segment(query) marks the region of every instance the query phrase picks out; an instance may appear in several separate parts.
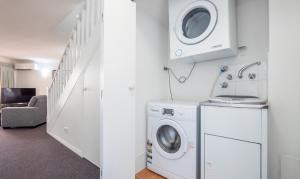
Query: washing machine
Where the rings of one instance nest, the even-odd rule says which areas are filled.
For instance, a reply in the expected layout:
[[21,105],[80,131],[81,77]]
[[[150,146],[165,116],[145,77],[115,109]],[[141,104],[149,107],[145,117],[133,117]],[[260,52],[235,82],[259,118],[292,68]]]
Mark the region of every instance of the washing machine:
[[191,102],[176,102],[161,101],[157,102],[152,102],[148,104],[147,111],[148,115],[147,122],[147,168],[169,179],[198,179],[200,176],[200,168],[199,164],[200,150],[200,130],[199,108],[199,104]]
[[194,62],[224,58],[236,55],[237,51],[236,24],[236,15],[235,0],[169,0],[169,17],[170,51],[170,59],[185,59]]

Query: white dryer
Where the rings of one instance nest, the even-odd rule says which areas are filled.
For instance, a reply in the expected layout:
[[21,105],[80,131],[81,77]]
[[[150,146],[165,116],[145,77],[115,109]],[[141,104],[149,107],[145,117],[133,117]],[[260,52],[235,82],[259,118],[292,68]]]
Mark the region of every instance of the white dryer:
[[209,60],[234,56],[237,52],[236,28],[235,5],[235,0],[169,0],[169,23],[170,45],[170,59],[176,59],[190,57],[189,60],[195,62]]
[[161,175],[170,179],[196,179],[200,177],[200,168],[199,164],[200,150],[200,134],[198,130],[200,126],[199,111],[199,103],[167,102],[152,102],[148,104],[147,139],[147,168]]

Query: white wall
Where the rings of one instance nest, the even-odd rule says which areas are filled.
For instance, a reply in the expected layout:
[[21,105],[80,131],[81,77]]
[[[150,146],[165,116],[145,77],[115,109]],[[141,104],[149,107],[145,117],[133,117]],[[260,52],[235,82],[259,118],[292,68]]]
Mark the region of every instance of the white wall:
[[[299,71],[300,63],[299,57],[300,57],[299,45],[300,37],[300,24],[298,23],[300,15],[299,6],[300,8],[300,0],[291,0],[284,3],[280,0],[269,0],[270,4],[270,43],[269,66],[269,90],[270,112],[270,158],[270,179],[300,179],[300,132],[299,128],[300,124],[300,69]],[[285,155],[293,156],[285,159]],[[281,162],[283,171],[281,174]]]
[[[176,82],[174,78],[172,78],[172,88],[174,99],[185,100],[192,100],[203,101],[208,99],[209,95],[219,71],[218,67],[222,65],[229,65],[229,73],[234,75],[234,80],[229,81],[229,87],[223,91],[218,84],[215,95],[220,94],[229,94],[250,95],[259,96],[266,99],[267,83],[267,65],[268,39],[268,0],[237,0],[237,19],[238,43],[242,46],[246,46],[246,48],[241,49],[236,57],[211,61],[204,62],[197,65],[189,81],[182,85]],[[250,82],[247,78],[237,79],[236,72],[244,65],[256,61],[262,61],[265,63],[259,67],[255,66],[245,73],[246,77],[250,71],[256,72],[257,76],[256,80]],[[178,75],[187,75],[193,64],[187,64],[182,61],[178,60],[169,62],[169,66],[174,69],[175,73]],[[223,75],[217,84],[225,81],[225,75]],[[167,36],[163,40],[168,41]]]
[[168,53],[168,42],[165,40],[161,40],[168,36],[168,34],[164,27],[149,14],[145,13],[148,9],[147,9],[150,2],[147,0],[138,0],[137,3],[137,48],[136,77],[136,146],[136,172],[140,171],[141,169],[145,168],[146,158],[145,148],[146,144],[146,106],[147,102],[154,100],[163,99],[167,99],[167,92],[166,88],[167,80],[167,74],[163,70],[163,66],[167,65]]
[[83,121],[83,89],[84,81],[82,76],[77,82],[70,95],[68,99],[59,116],[56,120],[55,125],[51,125],[54,127],[49,131],[49,134],[56,138],[59,141],[79,155],[81,156],[82,154],[81,143],[81,124]]
[[[99,79],[100,73],[99,62],[100,64],[101,55],[100,51],[96,51],[91,57],[90,61],[85,70],[80,76],[67,99],[67,100],[60,112],[57,119],[53,119],[50,124],[50,126],[48,122],[48,133],[54,137],[59,141],[79,155],[85,158],[95,165],[99,166],[99,145],[100,141],[99,137],[100,131],[100,119],[99,115],[100,105],[99,106],[100,96],[99,86],[100,82]],[[94,105],[93,108],[89,105]],[[97,104],[95,105],[95,100]],[[97,86],[98,88],[94,87]]]
[[16,70],[16,74],[15,72],[16,78],[16,87],[19,88],[36,88],[37,90],[37,95],[45,95],[47,94],[47,90],[52,81],[51,75],[51,71],[49,74],[50,75],[44,76],[42,75],[41,71],[35,70]]

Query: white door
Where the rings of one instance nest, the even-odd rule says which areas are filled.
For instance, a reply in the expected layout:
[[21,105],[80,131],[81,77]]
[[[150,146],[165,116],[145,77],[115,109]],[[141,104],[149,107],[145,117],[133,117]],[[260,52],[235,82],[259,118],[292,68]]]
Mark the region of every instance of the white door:
[[83,100],[84,111],[83,118],[81,122],[82,132],[82,147],[83,157],[85,158],[99,167],[100,165],[100,60],[98,55],[96,54],[92,61],[90,63],[84,74],[84,102]]
[[208,135],[205,135],[205,154],[204,158],[205,162],[205,179],[261,179],[261,146],[258,144],[246,142],[225,138]]
[[130,179],[135,177],[135,79],[136,49],[135,45],[136,41],[136,6],[134,2],[130,0],[104,0],[104,21],[103,72],[103,96],[102,100],[103,108],[103,125],[101,125],[103,129],[102,138],[103,136],[103,143],[101,149],[102,154],[101,159],[103,163],[103,178],[106,179]]

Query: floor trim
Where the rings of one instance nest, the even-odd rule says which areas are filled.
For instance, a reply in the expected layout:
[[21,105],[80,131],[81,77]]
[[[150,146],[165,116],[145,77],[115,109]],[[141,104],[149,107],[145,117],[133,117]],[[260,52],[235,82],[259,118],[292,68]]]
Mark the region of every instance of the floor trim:
[[75,147],[68,142],[62,138],[56,135],[51,133],[52,132],[47,131],[48,134],[56,140],[72,151],[81,157],[83,157],[82,151],[76,147]]

